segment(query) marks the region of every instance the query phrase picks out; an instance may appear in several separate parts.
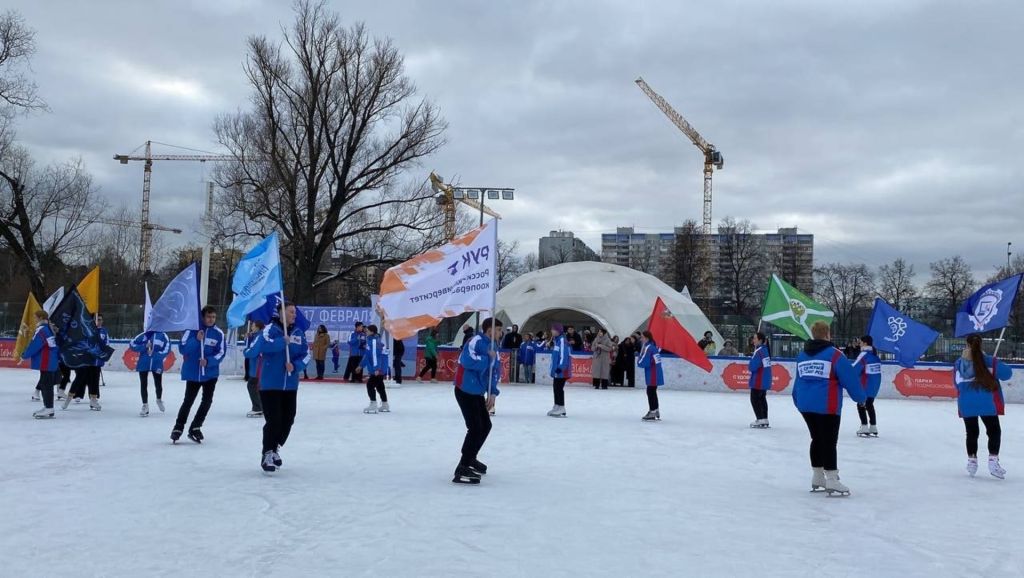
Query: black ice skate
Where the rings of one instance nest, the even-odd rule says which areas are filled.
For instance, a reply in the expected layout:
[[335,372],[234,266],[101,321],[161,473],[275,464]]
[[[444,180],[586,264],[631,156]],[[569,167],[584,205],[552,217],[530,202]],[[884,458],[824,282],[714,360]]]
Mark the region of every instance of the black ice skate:
[[189,439],[198,444],[200,444],[203,442],[204,438],[200,428],[194,428],[189,431],[188,436]]
[[468,467],[471,470],[481,475],[487,475],[487,466],[478,460],[474,460]]
[[183,433],[181,429],[177,428],[175,428],[171,433],[170,440],[171,438],[172,444],[177,443],[177,442],[181,437],[182,433]]
[[469,467],[460,465],[456,468],[453,479],[453,483],[466,484],[479,484],[481,480],[481,475],[470,468]]

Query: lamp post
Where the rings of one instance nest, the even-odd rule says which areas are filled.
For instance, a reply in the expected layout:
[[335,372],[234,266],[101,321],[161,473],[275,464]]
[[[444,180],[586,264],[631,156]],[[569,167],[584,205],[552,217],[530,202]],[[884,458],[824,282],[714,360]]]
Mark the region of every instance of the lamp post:
[[1011,262],[1011,257],[1012,253],[1011,250],[1012,242],[1007,242],[1007,274],[1011,273],[1010,272]]

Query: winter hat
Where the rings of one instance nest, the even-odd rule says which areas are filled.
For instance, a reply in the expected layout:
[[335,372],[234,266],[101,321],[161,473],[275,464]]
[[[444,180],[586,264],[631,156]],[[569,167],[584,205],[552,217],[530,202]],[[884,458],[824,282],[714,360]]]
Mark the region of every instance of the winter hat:
[[564,330],[564,329],[563,325],[559,323],[553,323],[551,327],[552,331],[557,331],[561,334]]

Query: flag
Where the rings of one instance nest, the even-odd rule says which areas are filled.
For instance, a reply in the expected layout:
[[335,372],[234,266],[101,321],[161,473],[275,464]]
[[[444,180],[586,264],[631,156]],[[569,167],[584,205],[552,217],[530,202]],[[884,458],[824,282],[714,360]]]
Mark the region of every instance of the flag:
[[762,321],[767,322],[796,336],[805,339],[811,339],[810,327],[817,321],[821,320],[831,324],[834,314],[825,306],[815,301],[773,274],[768,287],[762,312]]
[[77,290],[84,302],[89,313],[94,315],[99,313],[100,305],[100,269],[97,265],[87,274],[77,286]]
[[277,233],[274,232],[260,242],[244,256],[238,264],[232,282],[232,289],[235,294],[227,313],[229,327],[238,327],[243,325],[248,314],[264,305],[269,295],[277,294],[283,292],[283,281],[281,268]]
[[13,358],[17,360],[21,359],[21,355],[26,349],[34,336],[37,321],[34,314],[42,309],[34,295],[30,292],[24,308],[20,326],[18,331],[13,354]]
[[42,307],[48,314],[52,314],[55,307],[60,303],[64,296],[64,287],[62,286],[57,289],[44,303]]
[[876,298],[873,313],[866,333],[872,337],[875,349],[895,354],[898,363],[905,367],[913,367],[940,334],[927,326],[910,318],[893,307],[883,299]]
[[144,282],[144,316],[143,331],[147,330],[151,323],[152,313],[153,306],[148,288],[148,282]]
[[54,310],[51,321],[56,327],[61,358],[66,366],[73,368],[95,365],[96,359],[109,360],[115,350],[100,341],[93,316],[88,310],[85,301],[76,288],[72,288]]
[[980,333],[1002,328],[1008,325],[1012,307],[1024,274],[1019,274],[1009,278],[983,286],[963,303],[956,315],[955,337],[961,337],[974,333]]
[[708,372],[712,371],[713,367],[711,361],[693,338],[680,323],[659,297],[656,301],[649,323],[648,329],[652,334],[657,345],[663,350],[668,351],[692,363]]
[[[280,318],[281,304],[281,299],[280,294],[268,295],[265,305],[249,313],[248,318],[249,321],[259,321],[265,324],[269,324],[273,318]],[[308,330],[310,326],[310,321],[297,305],[296,307],[296,317],[295,324],[296,328],[304,332]]]
[[146,295],[148,310],[144,331],[153,331],[172,332],[190,330],[198,330],[200,326],[199,278],[197,264],[192,263],[175,277],[169,284],[155,304],[149,305],[149,295],[147,286]]
[[403,339],[416,335],[419,330],[435,326],[444,318],[454,317],[466,312],[494,310],[495,302],[497,257],[497,225],[494,219],[448,243],[411,259],[386,271],[380,289],[378,305],[386,329],[394,338]]

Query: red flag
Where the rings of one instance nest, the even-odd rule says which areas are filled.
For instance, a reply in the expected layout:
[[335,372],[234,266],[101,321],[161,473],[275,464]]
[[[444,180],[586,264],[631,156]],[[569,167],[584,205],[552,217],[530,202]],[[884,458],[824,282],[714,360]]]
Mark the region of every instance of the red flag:
[[649,330],[658,346],[663,350],[668,351],[688,361],[710,373],[714,367],[704,352],[693,338],[672,314],[659,296],[657,300],[649,322]]

